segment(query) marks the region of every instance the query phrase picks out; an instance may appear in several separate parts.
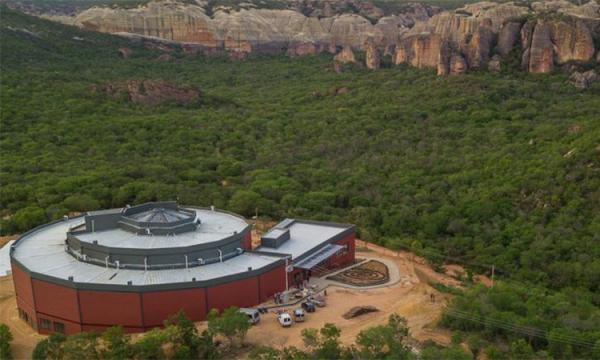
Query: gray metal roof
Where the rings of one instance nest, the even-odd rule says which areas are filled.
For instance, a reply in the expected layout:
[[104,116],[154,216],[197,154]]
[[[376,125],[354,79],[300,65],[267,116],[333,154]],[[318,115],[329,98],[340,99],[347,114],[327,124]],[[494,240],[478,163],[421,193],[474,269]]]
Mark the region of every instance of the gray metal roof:
[[159,223],[168,223],[176,221],[190,218],[190,214],[176,210],[172,209],[160,208],[156,208],[128,216],[140,222]]
[[[280,257],[261,254],[245,253],[222,262],[187,269],[143,270],[108,268],[79,261],[65,251],[65,245],[66,233],[70,228],[81,225],[84,221],[84,217],[80,217],[50,224],[21,237],[15,246],[11,257],[32,272],[67,281],[71,275],[74,282],[79,283],[111,285],[127,285],[130,280],[132,285],[156,285],[189,282],[194,278],[198,281],[206,281],[239,274],[249,271],[249,267],[255,270],[269,266],[281,260]],[[232,215],[204,210],[197,210],[207,226],[192,238],[186,238],[185,241],[210,241],[225,234],[230,234],[233,229],[243,228],[246,224],[240,219]],[[120,240],[126,243],[131,242],[132,238],[123,238],[117,233],[109,233],[106,240],[115,243]],[[160,238],[153,245],[160,246]],[[98,237],[99,241],[106,237]]]
[[294,266],[298,268],[309,270],[313,268],[333,255],[338,251],[344,248],[342,245],[332,244],[328,244],[316,252],[305,258],[295,263]]
[[285,219],[274,227],[278,229],[289,229],[291,238],[276,248],[272,248],[261,246],[255,250],[268,253],[286,255],[291,255],[294,262],[301,260],[304,257],[308,256],[313,252],[331,242],[354,227],[351,225],[299,220],[293,219]]
[[150,236],[133,233],[120,228],[115,228],[107,230],[77,234],[78,239],[88,243],[92,243],[96,240],[99,245],[115,248],[155,249],[164,248],[184,247],[189,246],[217,241],[243,231],[248,225],[244,220],[236,216],[221,212],[203,209],[188,209],[196,212],[196,216],[201,220],[195,231],[186,232],[172,235],[156,235]]

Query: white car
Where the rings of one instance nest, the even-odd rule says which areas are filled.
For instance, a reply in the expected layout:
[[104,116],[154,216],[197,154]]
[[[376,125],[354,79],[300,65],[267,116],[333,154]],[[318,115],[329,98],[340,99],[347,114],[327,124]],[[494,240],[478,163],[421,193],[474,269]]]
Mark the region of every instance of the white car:
[[281,326],[284,327],[290,327],[292,324],[293,323],[292,318],[289,313],[282,313],[278,315],[278,320]]
[[298,308],[294,310],[294,321],[297,322],[303,322],[305,317],[305,313],[303,309],[302,308]]

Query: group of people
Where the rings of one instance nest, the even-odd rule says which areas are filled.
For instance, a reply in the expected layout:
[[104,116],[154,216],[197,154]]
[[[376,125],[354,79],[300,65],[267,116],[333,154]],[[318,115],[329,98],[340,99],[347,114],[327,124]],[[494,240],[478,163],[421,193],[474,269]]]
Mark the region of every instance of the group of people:
[[282,304],[284,303],[284,299],[283,294],[284,293],[278,292],[273,295],[275,304]]

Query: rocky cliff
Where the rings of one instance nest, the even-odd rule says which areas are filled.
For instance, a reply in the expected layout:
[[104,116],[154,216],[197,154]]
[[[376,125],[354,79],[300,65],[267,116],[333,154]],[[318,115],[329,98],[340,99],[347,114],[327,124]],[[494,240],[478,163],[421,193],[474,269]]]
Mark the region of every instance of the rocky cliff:
[[382,56],[390,54],[393,64],[405,63],[420,68],[435,68],[440,75],[464,73],[470,69],[501,69],[504,62],[516,52],[524,69],[534,73],[546,73],[566,63],[595,61],[598,44],[594,45],[594,39],[600,39],[600,6],[596,0],[591,0],[579,6],[565,0],[538,1],[526,6],[521,3],[499,3],[484,1],[450,11],[412,2],[393,13],[386,13],[368,1],[348,0],[286,0],[287,7],[282,9],[262,9],[255,6],[234,9],[225,7],[207,9],[205,3],[174,0],[156,0],[143,6],[131,9],[93,7],[80,13],[69,21],[83,28],[97,31],[158,38],[181,43],[208,53],[225,50],[237,58],[252,52],[285,52],[292,57],[328,51],[334,53],[344,48],[343,58],[353,51],[366,51],[366,67],[376,69]]

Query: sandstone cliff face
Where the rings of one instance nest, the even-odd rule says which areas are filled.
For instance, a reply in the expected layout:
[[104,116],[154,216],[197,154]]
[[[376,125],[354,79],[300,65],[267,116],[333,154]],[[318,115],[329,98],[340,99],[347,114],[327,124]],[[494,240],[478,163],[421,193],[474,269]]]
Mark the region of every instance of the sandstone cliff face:
[[[243,9],[236,11],[217,10],[210,18],[202,6],[171,0],[151,2],[144,6],[132,9],[106,8],[91,8],[76,16],[72,22],[77,25],[92,30],[113,33],[131,33],[187,43],[196,43],[208,48],[221,48],[234,51],[261,50],[280,50],[290,43],[311,43],[318,45],[332,42],[342,46],[348,45],[360,49],[368,38],[374,38],[376,45],[393,44],[398,40],[398,28],[413,26],[415,22],[435,12],[431,7],[420,5],[409,6],[406,13],[385,17],[377,15],[378,22],[374,24],[367,18],[358,14],[339,14],[334,12],[328,17],[312,17],[293,10]],[[361,9],[373,9],[365,2],[357,2]]]
[[526,47],[526,53],[523,58],[523,65],[529,72],[536,73],[547,73],[552,71],[554,66],[553,53],[554,49],[551,39],[551,27],[544,21],[539,21],[534,25],[529,46]]
[[[600,5],[594,0],[579,6],[565,0],[553,0],[536,2],[529,7],[514,3],[479,2],[451,11],[440,12],[437,8],[420,4],[409,4],[398,13],[386,14],[368,1],[350,0],[289,0],[290,8],[282,10],[259,9],[251,7],[238,9],[216,9],[211,16],[207,15],[203,2],[192,3],[179,0],[161,0],[133,9],[105,8],[92,8],[76,16],[73,21],[81,27],[98,31],[159,38],[182,43],[184,48],[209,53],[226,50],[233,59],[241,59],[251,52],[278,53],[285,51],[291,57],[320,53],[324,51],[335,53],[338,47],[345,48],[336,57],[336,63],[354,62],[352,50],[367,51],[366,67],[375,68],[379,66],[379,52],[393,54],[393,62],[397,64],[406,63],[416,67],[437,69],[439,75],[463,73],[469,69],[496,69],[503,58],[509,55],[520,41],[523,68],[530,72],[545,73],[552,71],[556,66],[572,61],[587,61],[593,59],[596,52],[592,38],[600,35]],[[348,7],[354,8],[353,13],[346,12]],[[531,20],[525,22],[526,14]],[[493,57],[494,63],[488,64]]]
[[562,64],[569,61],[586,61],[592,58],[594,54],[594,45],[591,32],[587,26],[581,21],[576,21],[575,24],[570,24],[564,21],[556,21],[551,23],[551,39],[554,45],[557,63]]

